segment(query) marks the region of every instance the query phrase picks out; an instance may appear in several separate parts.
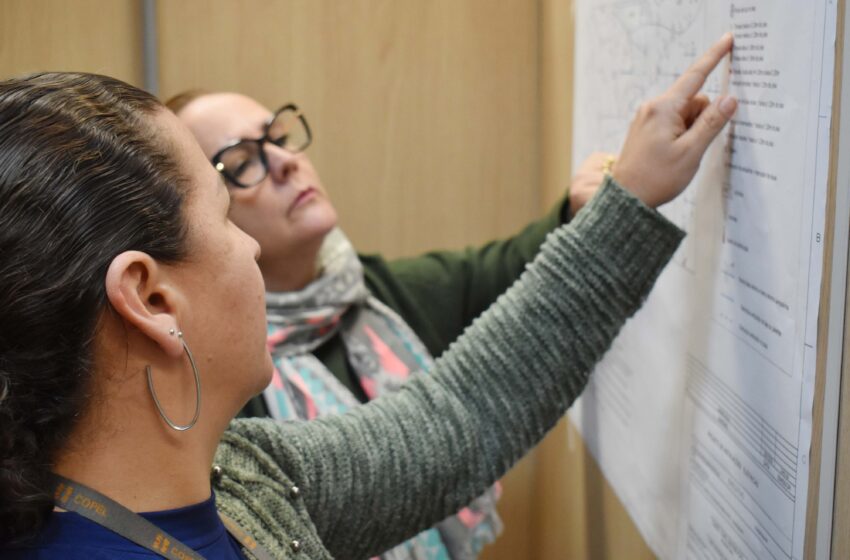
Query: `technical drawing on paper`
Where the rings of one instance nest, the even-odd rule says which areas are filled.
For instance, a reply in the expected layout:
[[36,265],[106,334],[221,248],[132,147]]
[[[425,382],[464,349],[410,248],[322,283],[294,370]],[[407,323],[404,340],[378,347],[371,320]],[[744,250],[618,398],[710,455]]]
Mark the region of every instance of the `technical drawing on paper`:
[[[624,124],[629,122],[642,102],[662,92],[690,65],[698,54],[704,31],[699,22],[704,13],[706,0],[616,0],[611,2],[599,2],[592,6],[590,16],[595,42],[605,47],[591,49],[583,59],[589,66],[579,70],[583,79],[589,77],[600,86],[593,88],[595,99],[578,107],[591,112],[583,115],[588,127],[580,137],[594,140],[597,144],[587,148],[616,152],[621,146],[627,130]],[[683,196],[663,208],[662,212],[682,229],[688,231],[695,216],[696,204],[692,194],[686,192]],[[695,273],[696,249],[697,239],[689,236],[674,256],[673,262],[690,273]],[[719,89],[716,83],[709,83],[705,89],[709,94]]]

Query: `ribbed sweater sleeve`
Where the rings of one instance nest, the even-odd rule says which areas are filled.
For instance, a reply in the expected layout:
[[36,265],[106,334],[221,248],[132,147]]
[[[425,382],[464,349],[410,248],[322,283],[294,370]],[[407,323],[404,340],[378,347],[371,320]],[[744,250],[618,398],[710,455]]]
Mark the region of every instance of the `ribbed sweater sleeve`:
[[[432,375],[416,375],[398,394],[378,399],[345,415],[279,427],[272,433],[258,424],[256,436],[304,489],[305,505],[324,544],[335,558],[366,558],[381,552],[452,514],[500,477],[554,425],[584,388],[590,371],[607,349],[626,319],[635,312],[678,245],[683,233],[659,214],[625,192],[609,179],[591,202],[571,223],[550,233],[539,254],[515,284],[458,339],[436,363]],[[243,423],[242,433],[253,431]]]

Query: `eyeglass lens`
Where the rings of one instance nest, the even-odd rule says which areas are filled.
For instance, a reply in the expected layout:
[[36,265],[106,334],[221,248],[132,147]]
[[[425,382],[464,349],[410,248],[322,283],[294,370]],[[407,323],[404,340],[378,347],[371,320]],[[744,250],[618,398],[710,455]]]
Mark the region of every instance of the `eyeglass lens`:
[[[225,173],[244,186],[251,186],[265,178],[267,171],[261,152],[264,143],[253,140],[245,140],[234,145],[219,154],[218,160],[223,166]],[[304,149],[310,142],[309,134],[298,112],[294,109],[287,108],[279,112],[267,128],[266,140],[291,152],[296,153]]]
[[262,180],[265,176],[266,172],[265,167],[260,156],[260,143],[253,141],[243,141],[223,151],[219,156],[219,161],[224,167],[226,174],[235,179],[244,185],[252,185]]
[[298,152],[305,148],[309,142],[309,138],[308,133],[299,114],[293,109],[285,109],[277,114],[275,118],[268,127],[267,138],[273,143],[292,152]]

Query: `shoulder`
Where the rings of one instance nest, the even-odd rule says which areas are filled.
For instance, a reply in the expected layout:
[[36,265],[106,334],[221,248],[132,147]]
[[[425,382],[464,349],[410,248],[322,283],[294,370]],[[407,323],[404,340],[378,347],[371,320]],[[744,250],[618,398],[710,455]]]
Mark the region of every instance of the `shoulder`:
[[380,254],[359,254],[358,257],[363,267],[364,281],[369,291],[374,297],[405,317],[407,308],[415,301],[415,296],[409,292],[410,279],[405,267],[399,267],[400,260],[388,260]]
[[370,290],[374,293],[381,290],[385,286],[395,285],[397,282],[396,276],[392,266],[393,261],[389,261],[381,255],[377,254],[358,254],[358,258],[363,266],[364,276],[365,281]]
[[295,546],[317,551],[316,557],[323,557],[324,551],[304,501],[304,494],[309,491],[294,450],[288,449],[277,426],[282,425],[268,419],[233,420],[221,440],[215,458],[212,477],[218,509],[233,519],[256,539],[273,552],[285,555],[288,547]]
[[242,473],[266,476],[283,481],[290,479],[282,467],[278,455],[294,455],[294,450],[289,450],[284,433],[291,422],[280,422],[269,419],[238,419],[231,422],[221,439],[215,457],[215,465],[232,473]]

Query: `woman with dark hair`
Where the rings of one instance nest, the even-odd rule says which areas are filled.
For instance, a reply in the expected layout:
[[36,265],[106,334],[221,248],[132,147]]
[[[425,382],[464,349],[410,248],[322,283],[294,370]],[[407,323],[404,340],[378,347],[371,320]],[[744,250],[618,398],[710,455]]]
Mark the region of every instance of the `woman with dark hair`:
[[264,291],[257,243],[227,220],[229,197],[225,186],[187,129],[152,97],[114,79],[84,74],[44,74],[0,83],[0,393],[0,552],[4,558],[364,558],[378,554],[449,515],[495,481],[557,421],[585,384],[588,372],[644,297],[681,238],[681,232],[651,208],[674,198],[693,177],[703,152],[735,111],[735,101],[725,97],[713,103],[697,94],[706,76],[731,49],[731,37],[722,39],[662,97],[647,103],[637,116],[613,173],[587,207],[569,224],[552,233],[527,271],[435,364],[431,375],[414,377],[402,390],[344,414],[305,423],[231,419],[246,401],[266,386],[273,367],[265,343]]

